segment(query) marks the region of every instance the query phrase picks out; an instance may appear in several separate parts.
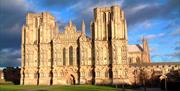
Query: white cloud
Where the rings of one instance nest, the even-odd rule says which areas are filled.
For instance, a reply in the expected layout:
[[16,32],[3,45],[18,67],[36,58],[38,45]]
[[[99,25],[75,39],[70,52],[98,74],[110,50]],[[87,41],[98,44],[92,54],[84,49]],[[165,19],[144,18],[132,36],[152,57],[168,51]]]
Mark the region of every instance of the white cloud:
[[14,49],[10,48],[6,48],[1,50],[0,51],[0,68],[1,66],[5,67],[12,66],[12,67],[17,66],[19,66],[21,62],[21,49]]
[[138,5],[128,8],[125,9],[127,15],[133,15],[138,12],[144,9],[145,8],[149,7],[151,5],[147,4],[142,4]]
[[119,5],[121,8],[125,0],[118,0],[120,1],[108,2],[103,2],[97,3],[93,3],[93,5],[91,5],[87,8],[86,13],[92,13],[93,9],[99,7],[108,7],[114,5]]
[[180,60],[180,52],[172,52],[174,53],[170,53],[163,56],[165,56],[173,58],[177,58],[179,62]]
[[138,5],[132,8],[131,11],[133,13],[135,13],[145,8],[151,6],[147,4],[141,4],[143,5]]
[[146,4],[142,3],[144,4],[139,4],[129,8],[126,8],[125,10],[128,15],[133,15],[138,12],[150,7],[156,7],[160,4],[156,3],[151,4],[153,3],[150,4]]
[[172,31],[171,35],[174,36],[180,36],[180,27],[177,27],[175,31]]
[[28,4],[27,0],[0,0],[0,4],[1,8],[5,8],[8,9],[6,8],[11,9],[18,9],[25,10],[25,12],[28,8],[29,6],[30,8],[29,2]]
[[151,34],[144,36],[144,38],[149,40],[161,37],[165,36],[165,34],[164,33],[160,33],[158,34]]
[[144,28],[148,28],[152,27],[152,23],[146,20],[146,22],[145,20],[142,24]]
[[150,49],[151,53],[153,50],[153,52],[158,50],[158,48],[156,47],[152,47],[151,45]]
[[80,8],[84,8],[82,7],[83,3],[84,2],[78,2],[73,5],[65,9],[68,11],[75,10]]

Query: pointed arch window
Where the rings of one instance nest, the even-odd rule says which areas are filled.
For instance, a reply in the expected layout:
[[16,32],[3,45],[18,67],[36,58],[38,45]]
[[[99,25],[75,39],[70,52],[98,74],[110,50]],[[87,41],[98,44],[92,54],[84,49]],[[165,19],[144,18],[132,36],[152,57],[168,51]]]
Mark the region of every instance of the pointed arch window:
[[96,73],[96,77],[100,77],[100,71],[97,71]]
[[40,77],[45,77],[45,73],[43,72],[41,72],[40,75]]
[[34,78],[37,78],[38,77],[38,73],[36,73],[38,72],[34,73]]
[[69,65],[73,65],[73,47],[71,47],[73,46],[69,47]]
[[61,69],[59,76],[62,77],[64,76],[64,73]]
[[136,57],[136,62],[138,63],[142,63],[140,61],[140,57]]
[[109,72],[108,69],[105,73],[105,77],[108,77],[109,76]]
[[54,77],[57,77],[58,75],[57,71],[55,69],[54,73]]
[[116,69],[114,72],[114,78],[117,78],[118,76],[118,71]]
[[66,65],[66,50],[67,49],[63,48],[63,65]]
[[132,62],[133,64],[132,57],[129,57],[129,61],[130,65]]
[[81,73],[81,77],[85,77],[85,72],[83,70]]
[[92,72],[90,71],[88,75],[90,78],[92,76]]

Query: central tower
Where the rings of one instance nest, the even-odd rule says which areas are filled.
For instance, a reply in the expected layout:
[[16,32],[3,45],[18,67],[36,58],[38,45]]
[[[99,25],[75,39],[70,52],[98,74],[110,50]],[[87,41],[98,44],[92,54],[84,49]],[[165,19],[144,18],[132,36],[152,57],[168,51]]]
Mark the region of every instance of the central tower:
[[125,17],[124,13],[120,8],[119,6],[111,6],[113,7],[95,8],[94,11],[94,21],[91,26],[92,28],[92,43],[93,49],[92,51],[94,55],[93,54],[93,58],[94,62],[93,61],[94,69],[94,74],[95,84],[98,84],[103,82],[101,81],[107,82],[104,84],[111,84],[112,82],[115,83],[115,79],[121,74],[118,74],[119,69],[122,64],[126,64],[127,62],[127,29]]

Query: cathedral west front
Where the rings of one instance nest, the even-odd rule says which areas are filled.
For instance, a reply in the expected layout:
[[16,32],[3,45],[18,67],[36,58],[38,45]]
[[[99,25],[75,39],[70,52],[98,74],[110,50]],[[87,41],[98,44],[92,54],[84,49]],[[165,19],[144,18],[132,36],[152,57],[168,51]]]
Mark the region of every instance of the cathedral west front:
[[[94,20],[90,24],[90,36],[86,36],[86,24],[82,19],[82,27],[79,32],[71,20],[69,24],[65,27],[63,32],[59,32],[58,25],[56,21],[54,16],[47,12],[38,13],[36,14],[32,13],[28,13],[26,17],[26,24],[23,25],[22,30],[22,56],[21,79],[21,85],[53,85],[60,84],[64,85],[79,84],[119,84],[123,83],[128,84],[132,84],[140,82],[139,78],[134,78],[135,76],[134,71],[139,68],[137,66],[133,66],[130,64],[150,64],[150,55],[147,40],[143,38],[142,44],[128,45],[128,33],[126,19],[124,13],[119,6],[114,6],[110,7],[103,7],[94,9]],[[137,72],[138,75],[138,69]]]

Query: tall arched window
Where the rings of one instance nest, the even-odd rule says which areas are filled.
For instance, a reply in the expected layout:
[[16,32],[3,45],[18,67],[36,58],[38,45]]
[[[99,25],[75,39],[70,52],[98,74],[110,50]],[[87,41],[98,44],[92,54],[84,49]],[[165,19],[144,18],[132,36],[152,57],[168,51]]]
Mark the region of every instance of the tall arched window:
[[117,78],[118,76],[118,71],[116,69],[114,72],[114,78]]
[[63,52],[63,65],[66,65],[66,49],[64,47]]
[[37,78],[38,76],[37,72],[35,73],[34,74],[34,78]]
[[58,76],[63,77],[64,75],[64,73],[61,69],[60,75]]
[[128,58],[129,60],[130,65],[132,62],[133,64],[133,62],[131,57]]
[[40,74],[40,77],[45,77],[45,75],[42,71]]
[[109,77],[109,71],[107,71],[109,70],[105,71],[105,77]]
[[69,47],[69,65],[73,65],[73,47],[71,47],[73,46]]
[[100,77],[100,71],[97,71],[96,73],[96,77]]
[[57,77],[58,75],[57,71],[55,69],[54,73],[54,77]]
[[81,77],[85,77],[85,72],[83,70],[81,73]]
[[90,77],[92,76],[92,72],[90,71],[88,74],[89,78]]
[[141,63],[140,60],[140,58],[138,57],[136,57],[136,61],[137,63]]

